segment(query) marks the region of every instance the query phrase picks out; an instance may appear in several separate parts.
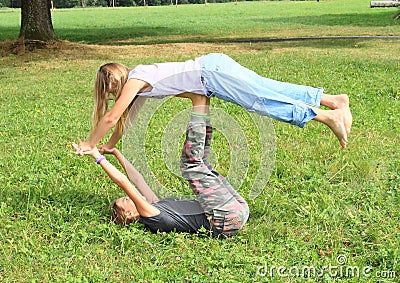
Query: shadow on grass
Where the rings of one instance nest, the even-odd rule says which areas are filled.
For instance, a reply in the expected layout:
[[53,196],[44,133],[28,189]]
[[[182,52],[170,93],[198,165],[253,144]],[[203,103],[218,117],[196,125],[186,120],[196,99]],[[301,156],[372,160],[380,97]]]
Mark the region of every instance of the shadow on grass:
[[20,30],[20,27],[1,27],[0,36],[0,42],[1,42],[9,40],[15,40],[18,38]]
[[360,47],[364,46],[367,40],[380,40],[384,39],[391,40],[400,40],[400,36],[349,36],[337,37],[331,36],[333,37],[315,37],[285,38],[280,38],[248,39],[233,40],[230,42],[235,43],[252,44],[253,47],[258,46],[267,46],[267,45],[281,48],[306,47],[322,49],[329,49],[333,48],[335,49]]
[[164,27],[158,28],[139,27],[128,29],[122,32],[117,29],[112,28],[108,29],[60,29],[55,32],[60,39],[78,43],[117,46],[142,45],[167,44],[180,43],[209,43],[226,44],[233,43],[237,44],[242,43],[280,43],[287,46],[304,46],[324,48],[346,48],[352,46],[358,42],[376,38],[384,38],[400,39],[400,36],[333,36],[311,37],[289,38],[273,38],[269,37],[263,38],[250,38],[213,37],[209,35],[195,34],[183,34],[176,29]]
[[[173,26],[167,26],[151,27],[143,25],[144,26],[134,26],[115,28],[64,28],[56,29],[56,33],[59,38],[75,42],[90,44],[113,45],[133,45],[144,44],[148,45],[153,44],[176,43],[191,43],[204,42],[208,43],[223,42],[228,42],[235,39],[225,37],[221,37],[221,34],[203,34],[199,31],[188,30]],[[292,26],[304,25],[315,26],[321,26],[321,17],[324,26],[343,26],[366,27],[380,27],[391,26],[400,24],[400,21],[394,19],[397,12],[392,10],[388,11],[384,11],[374,14],[327,14],[313,17],[305,16],[291,17],[271,18],[265,17],[253,19],[254,22],[258,22]],[[227,34],[230,34],[228,29]]]
[[[399,25],[400,21],[396,20],[395,18],[398,12],[399,11],[393,10],[384,10],[380,12],[375,14],[360,14],[356,13],[346,14],[327,14],[319,16],[312,16],[314,17],[305,16],[272,18],[268,18],[256,19],[256,21],[267,23],[286,23],[289,25],[295,25],[297,24],[313,26],[345,26],[368,27],[380,27],[391,26],[398,23]],[[321,22],[321,17],[323,19]]]
[[[188,30],[173,26],[164,26],[152,27],[143,25],[141,26],[129,26],[114,28],[86,28],[82,27],[60,28],[55,28],[55,33],[59,39],[86,44],[111,45],[145,45],[175,43],[224,43],[255,42],[256,40],[252,38],[233,38],[225,36],[221,37],[221,34],[203,34],[199,31]],[[278,25],[297,26],[301,25],[310,26],[321,26],[321,17],[324,26],[332,26],[379,27],[383,27],[387,26],[391,27],[399,25],[400,21],[393,19],[398,11],[392,10],[388,10],[373,14],[328,14],[311,17],[307,16],[271,18],[263,17],[253,19],[254,22],[268,23]],[[13,39],[17,39],[19,32],[19,27],[2,28],[0,40]],[[329,46],[319,43],[312,43],[312,45],[320,45],[321,47],[332,47],[330,41]],[[341,46],[340,40],[335,40],[335,45]],[[329,42],[330,39],[323,39]],[[229,29],[226,34],[229,35]]]
[[[136,38],[143,40],[143,38],[155,38],[152,41],[159,43],[163,43],[162,40],[157,40],[157,38],[167,35],[174,35],[176,32],[172,29],[168,27],[162,27],[134,26],[136,27],[122,28],[75,28],[67,29],[63,28],[55,30],[57,37],[64,40],[88,44],[111,45],[127,45],[124,43]],[[133,44],[137,44],[141,41],[137,42],[133,41]]]
[[[86,218],[87,221],[91,218],[111,219],[111,207],[113,199],[107,199],[107,196],[103,196],[93,193],[88,190],[84,190],[77,188],[68,188],[68,192],[53,190],[45,194],[38,189],[32,188],[27,195],[27,191],[17,192],[14,191],[12,197],[10,194],[9,198],[13,199],[13,203],[8,206],[12,206],[16,214],[26,217],[32,214],[31,217],[42,217],[42,214],[50,214],[62,219],[67,222],[79,218]],[[43,213],[36,214],[39,210]],[[49,188],[50,190],[55,188]]]
[[[59,38],[71,41],[89,44],[112,45],[143,45],[174,43],[227,43],[244,40],[253,41],[253,38],[232,38],[222,33],[217,35],[207,34],[203,34],[200,32],[183,30],[178,27],[162,27],[136,26],[134,27],[129,27],[98,29],[95,28],[91,29],[79,28],[65,29],[67,28],[56,29],[56,33]],[[255,21],[279,25],[280,26],[284,25],[295,26],[301,25],[316,26],[321,26],[321,17],[323,18],[324,26],[335,26],[376,27],[395,26],[400,24],[400,20],[395,20],[396,11],[386,11],[375,14],[342,14],[338,15],[332,14],[322,15],[318,17],[303,17],[269,18],[265,17],[253,20]]]

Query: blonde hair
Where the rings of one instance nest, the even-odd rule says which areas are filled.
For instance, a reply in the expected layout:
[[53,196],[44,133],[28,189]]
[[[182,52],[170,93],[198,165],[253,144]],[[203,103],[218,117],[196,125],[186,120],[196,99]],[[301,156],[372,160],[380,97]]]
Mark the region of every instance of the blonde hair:
[[[108,63],[101,66],[98,71],[96,76],[94,88],[94,107],[92,120],[92,124],[91,135],[96,131],[98,124],[105,114],[108,108],[108,100],[118,100],[121,94],[123,88],[128,79],[129,69],[122,64],[118,63]],[[131,105],[124,111],[116,125],[116,130],[122,134],[125,126],[126,119],[128,115],[132,102]]]

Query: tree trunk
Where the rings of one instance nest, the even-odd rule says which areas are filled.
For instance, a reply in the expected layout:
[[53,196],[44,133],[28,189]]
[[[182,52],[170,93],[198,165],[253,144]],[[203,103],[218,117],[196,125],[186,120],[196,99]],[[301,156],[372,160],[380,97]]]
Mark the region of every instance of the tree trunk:
[[52,23],[50,8],[51,10],[51,0],[22,0],[21,5],[21,27],[19,36],[20,40],[29,41],[39,41],[44,43],[52,40],[56,39]]

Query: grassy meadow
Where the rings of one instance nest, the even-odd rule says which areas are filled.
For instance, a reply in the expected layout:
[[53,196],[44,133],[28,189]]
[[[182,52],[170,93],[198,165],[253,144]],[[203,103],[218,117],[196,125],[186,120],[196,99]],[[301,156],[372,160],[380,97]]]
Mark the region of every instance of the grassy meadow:
[[[234,39],[334,35],[400,35],[399,21],[394,20],[397,8],[370,9],[366,0],[333,0],[316,2],[254,2],[168,7],[57,10],[53,12],[53,23],[56,34],[63,41],[47,50],[42,49],[16,56],[7,52],[9,43],[18,36],[20,15],[18,10],[0,10],[0,147],[0,282],[397,282],[400,275],[400,149],[399,144],[400,118],[400,39],[364,39],[324,40],[258,43],[231,43]],[[76,157],[70,143],[87,137],[91,120],[93,80],[98,67],[105,62],[116,61],[131,66],[153,62],[185,60],[211,52],[224,52],[243,65],[272,79],[323,87],[327,93],[347,93],[350,97],[354,120],[347,150],[341,150],[338,142],[329,129],[318,123],[311,122],[302,129],[273,120],[277,157],[270,178],[258,197],[249,201],[250,218],[243,230],[233,238],[223,240],[187,234],[152,234],[136,223],[127,228],[118,227],[110,221],[110,203],[123,193],[89,157]],[[169,118],[176,112],[189,106],[188,102],[173,98],[164,113],[157,112],[146,135],[146,157],[161,183],[166,186],[188,190],[184,181],[170,173],[163,162],[160,140]],[[251,163],[239,191],[246,197],[258,170],[260,144],[245,113],[236,106],[213,99],[211,105],[222,109],[241,122],[249,143]],[[232,165],[229,158],[232,148],[223,132],[216,131],[213,146],[218,170],[226,175]],[[303,270],[311,267],[317,273],[303,276]]]

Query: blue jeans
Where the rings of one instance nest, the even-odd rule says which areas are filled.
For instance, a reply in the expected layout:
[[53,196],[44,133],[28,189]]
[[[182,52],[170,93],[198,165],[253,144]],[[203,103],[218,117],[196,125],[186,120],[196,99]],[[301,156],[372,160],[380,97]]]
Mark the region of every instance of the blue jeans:
[[226,55],[222,54],[209,54],[199,58],[202,65],[202,81],[207,97],[215,96],[226,101],[232,102],[241,106],[250,112],[255,112],[261,115],[268,116],[280,121],[286,122],[300,127],[304,127],[306,122],[314,118],[316,114],[310,106],[319,107],[323,89],[277,81],[261,76],[254,72],[242,66]]

